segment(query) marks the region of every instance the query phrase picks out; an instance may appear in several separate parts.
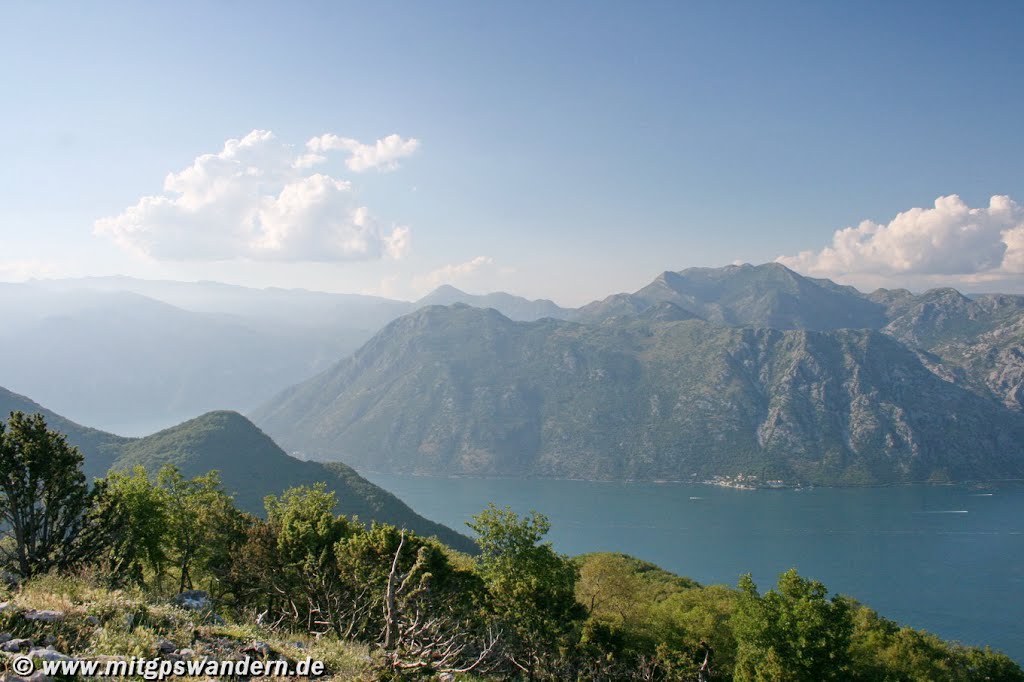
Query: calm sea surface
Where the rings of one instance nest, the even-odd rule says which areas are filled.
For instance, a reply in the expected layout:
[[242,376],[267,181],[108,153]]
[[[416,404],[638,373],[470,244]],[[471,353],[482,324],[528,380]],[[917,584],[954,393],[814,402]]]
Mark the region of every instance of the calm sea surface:
[[751,572],[760,589],[768,589],[780,573],[795,566],[802,575],[822,581],[830,590],[853,596],[891,619],[969,644],[988,644],[1024,662],[1024,485],[977,488],[962,486],[914,486],[885,488],[740,491],[709,486],[671,483],[604,483],[550,480],[456,479],[370,474],[368,478],[400,497],[422,515],[468,533],[464,522],[490,502],[522,512],[538,510],[552,521],[551,541],[559,551],[570,554],[597,551],[626,552],[703,583],[735,583],[742,572]]

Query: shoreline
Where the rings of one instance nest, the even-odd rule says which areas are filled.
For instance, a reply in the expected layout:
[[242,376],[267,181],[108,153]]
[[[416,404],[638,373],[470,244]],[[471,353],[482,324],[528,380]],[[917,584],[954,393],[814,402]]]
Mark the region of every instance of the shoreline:
[[[662,485],[669,484],[708,485],[723,488],[751,491],[799,491],[811,489],[835,489],[839,490],[920,486],[941,487],[974,485],[979,486],[1006,484],[1024,484],[1024,478],[984,479],[972,479],[939,482],[926,480],[884,483],[849,484],[793,483],[786,483],[775,485],[762,485],[745,481],[740,484],[727,483],[728,477],[722,477],[721,483],[714,478],[697,480],[673,479],[613,479],[609,478],[597,479],[551,476],[530,476],[467,474],[442,474],[415,472],[400,472],[352,468],[363,477],[378,476],[398,476],[412,478],[457,480],[503,480],[526,481],[554,481],[608,484],[641,484],[645,483]],[[333,462],[326,460],[310,460],[327,464]]]

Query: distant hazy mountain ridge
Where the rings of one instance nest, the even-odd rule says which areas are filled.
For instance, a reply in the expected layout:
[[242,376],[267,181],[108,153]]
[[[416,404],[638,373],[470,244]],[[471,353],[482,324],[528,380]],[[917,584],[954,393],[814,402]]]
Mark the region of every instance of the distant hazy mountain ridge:
[[565,319],[575,314],[573,309],[563,308],[546,299],[530,300],[502,292],[497,292],[484,295],[469,294],[449,285],[442,285],[429,294],[418,300],[414,305],[416,309],[432,305],[449,305],[461,303],[480,308],[493,308],[512,320],[531,321],[548,317],[559,319]]
[[148,433],[215,409],[251,410],[285,387],[315,375],[358,348],[387,322],[433,302],[465,302],[498,309],[515,320],[565,316],[572,312],[547,301],[531,301],[507,294],[471,295],[445,285],[416,303],[369,296],[280,289],[256,289],[210,282],[149,281],[123,277],[103,277],[72,280],[48,280],[19,284],[0,284],[0,384],[32,397],[82,422],[133,435]]

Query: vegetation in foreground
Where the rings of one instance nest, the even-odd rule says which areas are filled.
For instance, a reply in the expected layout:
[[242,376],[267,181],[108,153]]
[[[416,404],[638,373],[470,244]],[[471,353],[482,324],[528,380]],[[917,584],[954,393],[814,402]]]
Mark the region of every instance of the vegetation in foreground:
[[912,681],[1024,680],[1022,669],[1003,654],[944,642],[932,635],[896,625],[844,596],[829,596],[824,586],[789,570],[774,589],[761,593],[747,575],[736,588],[700,585],[628,556],[609,553],[565,558],[544,541],[549,522],[537,513],[525,517],[491,506],[471,522],[481,553],[473,557],[391,525],[365,525],[334,512],[336,500],[323,486],[298,487],[265,501],[265,519],[238,510],[213,473],[190,478],[169,467],[153,478],[143,469],[114,473],[90,486],[81,472],[81,455],[39,417],[14,413],[0,429],[0,552],[11,582],[0,617],[6,652],[41,645],[71,656],[259,657],[320,658],[332,679],[466,678],[556,680]]
[[468,537],[418,515],[398,498],[372,483],[345,464],[303,461],[288,455],[272,440],[242,415],[229,411],[210,412],[144,438],[127,438],[82,426],[35,403],[29,399],[0,387],[0,416],[19,411],[28,414],[42,414],[50,427],[66,435],[68,442],[78,448],[84,457],[83,470],[87,478],[103,477],[111,470],[129,470],[141,465],[154,477],[165,465],[172,465],[188,478],[218,470],[223,487],[233,496],[234,504],[243,511],[255,514],[263,513],[263,498],[270,493],[276,495],[291,487],[310,486],[321,482],[338,494],[338,513],[405,527],[425,536],[436,536],[449,546],[464,551],[473,551],[474,544]]

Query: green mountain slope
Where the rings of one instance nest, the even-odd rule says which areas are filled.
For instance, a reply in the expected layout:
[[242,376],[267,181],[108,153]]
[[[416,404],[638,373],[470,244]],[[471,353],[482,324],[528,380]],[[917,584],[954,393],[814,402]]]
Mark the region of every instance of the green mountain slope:
[[1024,474],[1024,417],[938,377],[921,363],[916,353],[884,334],[871,330],[818,332],[722,327],[697,320],[669,321],[622,318],[591,326],[547,319],[531,323],[513,322],[494,311],[455,306],[427,308],[393,322],[348,360],[279,396],[253,417],[280,443],[313,457],[340,460],[370,470],[421,473],[575,477],[593,479],[689,479],[746,474],[791,482],[860,483],[1014,477]]
[[453,548],[468,552],[475,552],[475,546],[469,538],[420,516],[395,496],[366,480],[349,467],[340,463],[326,464],[302,461],[288,455],[245,417],[233,412],[213,412],[144,438],[129,439],[81,426],[62,417],[24,397],[0,388],[0,420],[13,411],[43,414],[49,427],[68,435],[68,441],[82,451],[85,461],[83,469],[89,478],[102,477],[109,469],[121,469],[141,465],[153,474],[167,464],[173,464],[189,477],[218,469],[225,488],[233,495],[239,508],[258,514],[263,512],[263,498],[294,486],[324,483],[337,494],[339,513],[357,515],[364,521],[376,520],[408,528],[424,536],[435,536]]
[[365,521],[378,520],[409,528],[422,535],[436,536],[451,546],[464,551],[472,550],[472,542],[450,529],[421,517],[396,497],[361,477],[349,467],[340,463],[327,464],[298,460],[290,456],[246,418],[236,412],[220,411],[209,413],[153,435],[125,443],[122,455],[113,463],[113,468],[126,468],[140,465],[154,473],[167,464],[173,464],[189,477],[215,470],[220,472],[223,483],[241,509],[257,513],[263,511],[263,498],[294,486],[310,486],[322,481],[337,494],[340,513],[358,516]]

